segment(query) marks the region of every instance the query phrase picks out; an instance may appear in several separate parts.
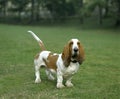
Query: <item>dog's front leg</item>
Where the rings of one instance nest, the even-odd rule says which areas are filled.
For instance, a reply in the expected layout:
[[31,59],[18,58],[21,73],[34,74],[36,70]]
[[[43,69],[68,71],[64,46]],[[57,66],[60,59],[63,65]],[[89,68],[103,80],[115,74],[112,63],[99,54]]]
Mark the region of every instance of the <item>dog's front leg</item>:
[[68,87],[73,87],[74,86],[71,81],[72,80],[72,76],[70,77],[68,77],[66,83],[64,84]]
[[57,70],[57,88],[61,88],[65,87],[63,84],[63,76],[61,71]]

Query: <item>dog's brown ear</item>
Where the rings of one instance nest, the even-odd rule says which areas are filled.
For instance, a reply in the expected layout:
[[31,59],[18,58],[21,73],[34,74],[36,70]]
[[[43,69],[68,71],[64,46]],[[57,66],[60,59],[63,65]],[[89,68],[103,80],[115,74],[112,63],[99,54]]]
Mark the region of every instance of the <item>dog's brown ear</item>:
[[65,46],[62,53],[62,58],[65,66],[68,67],[70,63],[71,59],[71,55],[72,47],[71,47],[73,43],[72,41],[69,41]]
[[81,43],[78,44],[79,48],[79,52],[78,59],[77,59],[80,64],[82,64],[85,59],[85,54],[84,49]]

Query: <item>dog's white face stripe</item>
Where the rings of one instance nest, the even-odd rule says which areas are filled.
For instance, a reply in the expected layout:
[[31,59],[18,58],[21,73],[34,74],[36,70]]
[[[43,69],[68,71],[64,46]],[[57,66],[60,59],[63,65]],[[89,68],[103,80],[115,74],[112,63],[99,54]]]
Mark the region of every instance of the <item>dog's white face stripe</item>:
[[72,47],[72,55],[76,54],[75,53],[79,54],[79,50],[78,52],[79,48],[79,45],[78,47],[79,41],[78,39],[72,39],[73,44]]
[[78,48],[78,39],[72,39],[73,44],[72,49],[77,48]]

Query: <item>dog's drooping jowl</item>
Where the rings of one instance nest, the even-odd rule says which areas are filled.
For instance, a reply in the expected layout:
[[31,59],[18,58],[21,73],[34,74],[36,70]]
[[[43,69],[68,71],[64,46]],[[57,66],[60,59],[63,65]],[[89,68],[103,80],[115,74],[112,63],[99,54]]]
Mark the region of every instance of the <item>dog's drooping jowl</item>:
[[[72,81],[72,77],[78,70],[81,64],[83,63],[85,56],[83,47],[81,43],[78,39],[72,39],[69,41],[68,42],[63,49],[63,52],[60,54],[52,53],[51,51],[47,51],[45,48],[44,44],[43,43],[38,37],[38,36],[34,35],[36,34],[31,31],[27,31],[32,34],[32,36],[36,39],[40,46],[41,50],[41,52],[37,54],[34,60],[35,70],[35,77],[36,75],[35,83],[40,83],[41,81],[40,74],[40,70],[39,72],[40,67],[44,66],[46,69],[46,73],[48,77],[48,79],[53,80],[55,79],[53,75],[54,74],[58,75],[57,76],[57,83],[56,87],[58,88],[62,88],[65,87],[63,83],[63,79],[66,79],[66,81],[65,85],[68,87],[72,87],[73,85],[71,81]],[[60,43],[59,41],[58,45]]]

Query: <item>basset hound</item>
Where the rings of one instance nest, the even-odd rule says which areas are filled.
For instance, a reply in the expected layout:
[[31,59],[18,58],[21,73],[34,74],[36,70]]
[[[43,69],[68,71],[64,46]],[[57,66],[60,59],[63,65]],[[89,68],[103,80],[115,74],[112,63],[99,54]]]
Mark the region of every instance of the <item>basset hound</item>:
[[46,74],[48,77],[48,79],[53,80],[55,79],[53,75],[54,74],[58,75],[57,76],[57,83],[56,87],[58,88],[62,88],[65,87],[63,83],[63,79],[66,79],[66,81],[65,85],[68,87],[72,87],[73,85],[71,81],[72,79],[73,74],[74,74],[78,71],[79,67],[82,63],[84,60],[85,56],[83,46],[82,46],[80,41],[77,39],[72,39],[69,41],[68,42],[65,46],[62,53],[60,54],[52,53],[51,51],[47,51],[45,48],[44,44],[43,43],[38,37],[36,34],[31,31],[27,31],[32,34],[32,36],[36,39],[39,44],[42,51],[38,54],[36,56],[34,60],[35,70],[35,77],[36,75],[35,83],[39,83],[41,82],[40,73],[39,71],[40,67],[45,66],[46,68]]

